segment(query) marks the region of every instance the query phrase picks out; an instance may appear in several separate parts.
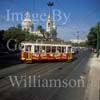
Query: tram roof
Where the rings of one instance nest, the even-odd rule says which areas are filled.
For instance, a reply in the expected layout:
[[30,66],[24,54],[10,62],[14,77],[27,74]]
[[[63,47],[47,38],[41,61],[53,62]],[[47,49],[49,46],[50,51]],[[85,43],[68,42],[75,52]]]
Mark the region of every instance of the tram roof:
[[73,46],[70,44],[63,43],[51,42],[40,42],[42,43],[34,42],[29,42],[25,41],[20,44],[29,45],[38,45],[43,46],[41,45],[45,46],[43,45],[47,46],[51,46],[49,45],[54,46]]

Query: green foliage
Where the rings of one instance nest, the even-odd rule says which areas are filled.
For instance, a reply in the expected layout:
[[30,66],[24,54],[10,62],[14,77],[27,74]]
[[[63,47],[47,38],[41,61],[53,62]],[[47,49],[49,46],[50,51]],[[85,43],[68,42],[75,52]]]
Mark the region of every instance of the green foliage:
[[12,27],[7,30],[5,32],[3,36],[4,40],[6,41],[10,39],[15,39],[19,41],[19,42],[25,40],[25,35],[23,31],[20,31],[22,30],[14,27]]
[[46,34],[46,30],[42,28],[44,27],[40,26],[42,25],[38,25],[37,29],[40,31],[43,36],[43,38],[47,38],[45,34]]
[[38,39],[40,39],[44,38],[36,35],[34,35],[30,33],[31,34],[26,34],[26,36],[25,40],[28,41],[34,41]]
[[4,30],[0,30],[0,47],[3,46],[4,42],[3,37],[5,31]]
[[5,32],[3,36],[4,40],[6,41],[10,39],[15,39],[19,42],[27,40],[28,41],[33,41],[37,39],[41,39],[42,37],[35,35],[32,34],[26,31],[22,31],[20,28],[12,27],[7,30]]
[[81,42],[79,45],[79,46],[84,47],[88,47],[87,42],[88,41],[84,42]]
[[96,26],[91,28],[89,33],[88,36],[88,45],[92,46],[92,47],[96,48],[97,42],[97,34],[98,32],[99,39],[100,41],[100,21]]
[[41,25],[38,25],[37,30],[39,30],[39,31],[43,29]]

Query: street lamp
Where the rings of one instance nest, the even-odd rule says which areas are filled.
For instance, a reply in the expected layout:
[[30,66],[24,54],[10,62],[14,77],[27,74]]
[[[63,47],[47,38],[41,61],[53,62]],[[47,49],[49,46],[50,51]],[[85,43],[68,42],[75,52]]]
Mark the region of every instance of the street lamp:
[[50,10],[50,17],[51,15],[51,7],[55,4],[52,2],[48,2],[47,5],[49,6]]
[[[47,4],[50,10],[50,18],[51,16],[51,7],[55,4],[52,2],[48,2]],[[50,32],[52,38],[52,24],[50,22]]]

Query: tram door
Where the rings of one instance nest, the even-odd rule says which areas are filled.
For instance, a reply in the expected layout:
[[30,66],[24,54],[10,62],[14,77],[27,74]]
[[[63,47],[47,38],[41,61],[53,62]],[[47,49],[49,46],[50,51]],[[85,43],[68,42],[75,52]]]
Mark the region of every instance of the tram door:
[[67,58],[68,60],[72,60],[72,47],[68,47],[67,50]]
[[31,61],[32,59],[32,45],[27,45],[25,46],[26,56],[26,61]]

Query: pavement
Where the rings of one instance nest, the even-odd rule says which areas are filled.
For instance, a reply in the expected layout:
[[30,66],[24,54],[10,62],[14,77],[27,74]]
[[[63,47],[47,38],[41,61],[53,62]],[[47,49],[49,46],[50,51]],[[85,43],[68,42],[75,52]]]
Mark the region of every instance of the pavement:
[[84,100],[100,100],[100,57],[98,58],[97,59],[96,54],[93,54],[89,61],[87,66],[89,67],[89,72],[87,77],[88,81],[87,88],[86,89],[85,96]]

